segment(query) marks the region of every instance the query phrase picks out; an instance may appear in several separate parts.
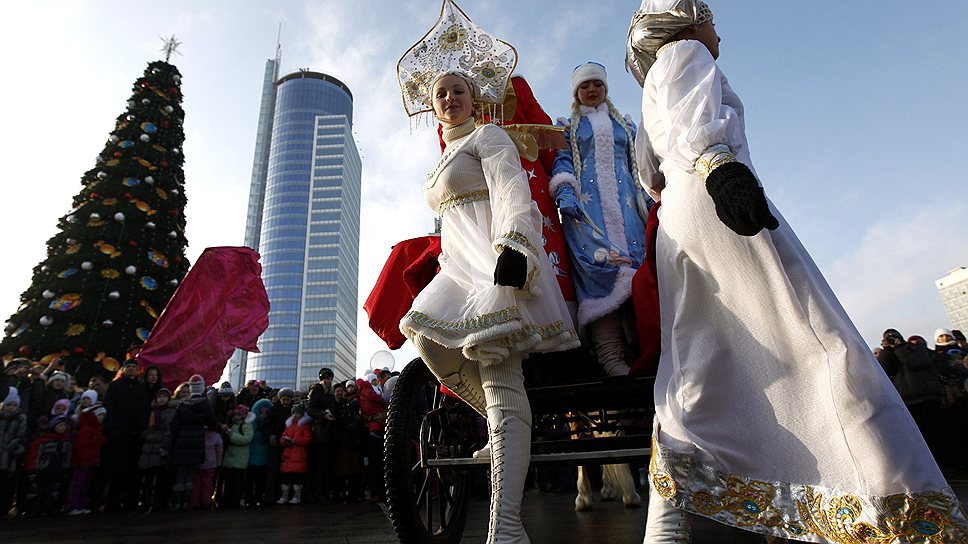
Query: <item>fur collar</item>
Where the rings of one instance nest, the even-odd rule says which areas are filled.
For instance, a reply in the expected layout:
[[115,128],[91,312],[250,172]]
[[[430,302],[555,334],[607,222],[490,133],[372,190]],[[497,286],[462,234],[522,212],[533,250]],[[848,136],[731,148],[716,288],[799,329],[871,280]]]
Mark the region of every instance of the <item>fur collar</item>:
[[308,414],[303,416],[296,422],[296,416],[294,415],[287,419],[286,423],[286,427],[288,428],[295,423],[301,426],[308,424],[311,420],[311,418]]

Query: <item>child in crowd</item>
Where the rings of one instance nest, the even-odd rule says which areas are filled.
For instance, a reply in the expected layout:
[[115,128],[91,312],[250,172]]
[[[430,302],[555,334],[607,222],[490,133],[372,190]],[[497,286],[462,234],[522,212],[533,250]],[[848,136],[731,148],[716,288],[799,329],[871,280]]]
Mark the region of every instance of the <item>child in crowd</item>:
[[[306,413],[305,408],[301,405],[294,405],[291,411],[292,415],[286,422],[286,428],[279,443],[283,447],[281,470],[281,493],[277,504],[299,504],[308,466],[308,447],[313,440],[312,420]],[[290,487],[292,491],[292,498],[288,498]]]
[[246,505],[250,506],[263,503],[265,499],[269,445],[269,420],[268,416],[272,403],[269,399],[262,398],[254,403],[251,411],[254,416],[253,427],[253,437],[249,447],[249,460],[246,473],[245,496]]
[[68,419],[61,414],[51,418],[47,423],[47,431],[39,432],[32,442],[24,466],[27,477],[27,490],[24,507],[24,511],[27,516],[48,515],[56,513],[56,507],[60,494],[61,480],[68,474],[72,450],[72,442],[68,429]]
[[219,432],[212,430],[205,430],[205,458],[203,462],[196,466],[193,478],[193,484],[190,507],[201,509],[210,509],[213,504],[215,470],[220,466],[223,454],[223,440]]
[[238,404],[233,413],[233,420],[226,433],[226,447],[220,477],[222,502],[218,505],[236,507],[240,505],[244,487],[246,470],[248,466],[250,454],[250,447],[254,434],[253,423],[255,419],[255,414],[250,412],[248,407],[243,404]]
[[4,517],[11,508],[16,491],[18,476],[18,458],[25,452],[25,444],[27,424],[26,417],[20,410],[20,398],[16,387],[9,387],[7,394],[0,409],[0,518]]
[[69,515],[87,514],[91,512],[90,505],[90,493],[94,472],[100,463],[100,453],[104,440],[101,427],[107,410],[98,402],[98,393],[94,390],[87,390],[81,396],[76,412],[72,417],[76,431],[71,462],[72,471],[65,509]]
[[138,466],[144,472],[141,490],[141,509],[146,510],[162,510],[167,505],[170,485],[168,468],[172,443],[171,422],[174,417],[175,410],[170,405],[171,392],[166,388],[160,386],[155,393],[152,402],[147,429],[142,434],[144,442]]
[[[206,430],[213,431],[219,428],[210,405],[205,395],[204,379],[199,375],[193,375],[188,382],[189,398],[180,401],[171,422],[172,444],[171,462],[175,475],[173,487],[173,507],[177,510],[187,509],[193,494],[196,466],[207,463],[207,443]],[[213,470],[220,460],[220,454],[218,461],[212,460],[209,466]],[[209,498],[212,490],[209,488]]]

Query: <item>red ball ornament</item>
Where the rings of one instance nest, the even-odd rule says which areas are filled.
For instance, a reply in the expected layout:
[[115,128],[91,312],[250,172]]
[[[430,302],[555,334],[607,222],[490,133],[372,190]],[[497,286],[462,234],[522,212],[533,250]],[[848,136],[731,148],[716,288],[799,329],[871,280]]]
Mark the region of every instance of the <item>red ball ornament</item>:
[[123,198],[128,199],[132,198],[131,197],[131,194],[127,192],[126,192],[122,194]]
[[173,209],[169,211],[169,215],[172,217],[177,217],[179,212],[175,209]]
[[138,245],[138,243],[134,240],[130,240],[127,244],[131,247],[137,247]]
[[149,84],[145,81],[142,81],[140,84],[140,85],[142,88],[146,88],[148,85]]
[[168,167],[168,163],[166,160],[162,159],[159,164],[162,168],[166,168]]
[[182,260],[182,257],[180,256],[175,256],[173,259],[174,263],[179,265]]
[[163,127],[167,127],[169,126],[169,122],[165,119],[162,119],[159,124]]
[[97,199],[101,196],[98,194],[99,193],[93,192],[89,194],[91,200],[92,199]]
[[84,352],[84,348],[80,346],[73,348],[73,352],[76,354],[83,354]]
[[116,158],[120,158],[122,155],[123,154],[119,151],[115,151],[113,154],[114,157]]
[[29,346],[25,345],[19,348],[18,353],[21,355],[25,356],[29,356],[32,352],[31,348]]

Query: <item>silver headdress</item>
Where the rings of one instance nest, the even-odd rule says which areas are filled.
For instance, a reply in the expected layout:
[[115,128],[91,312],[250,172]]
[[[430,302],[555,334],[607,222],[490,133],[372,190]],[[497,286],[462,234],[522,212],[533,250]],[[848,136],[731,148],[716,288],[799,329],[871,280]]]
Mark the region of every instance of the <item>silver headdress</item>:
[[706,3],[700,0],[643,0],[639,9],[633,15],[630,25],[628,36],[626,65],[640,85],[644,85],[645,76],[655,61],[658,49],[677,33],[688,26],[702,24],[713,19],[712,11]]
[[405,109],[410,117],[426,112],[432,112],[432,88],[435,81],[444,75],[453,74],[463,78],[475,87],[472,91],[476,99],[487,104],[498,105],[504,103],[505,89],[517,62],[517,54],[513,46],[491,35],[473,23],[452,0],[444,0],[439,19],[426,35],[406,52],[398,62],[397,72]]

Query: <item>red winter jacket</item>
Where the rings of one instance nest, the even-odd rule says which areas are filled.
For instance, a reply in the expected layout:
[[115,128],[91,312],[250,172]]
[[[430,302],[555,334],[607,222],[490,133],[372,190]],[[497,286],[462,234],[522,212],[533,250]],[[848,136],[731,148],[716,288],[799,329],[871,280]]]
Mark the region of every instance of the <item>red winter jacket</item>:
[[360,398],[360,413],[367,426],[369,431],[382,431],[385,424],[387,411],[387,403],[373,388],[372,384],[365,380],[358,378],[357,382]]
[[76,425],[76,433],[71,463],[72,467],[94,468],[99,466],[100,452],[104,439],[102,432],[102,423],[98,421],[97,417],[94,412],[94,406],[80,412]]
[[280,440],[280,444],[283,448],[280,471],[284,473],[306,473],[308,469],[308,447],[311,443],[313,438],[312,425],[312,420],[308,415],[304,415],[297,422],[294,415],[286,421],[286,428],[282,435],[284,439],[288,437],[291,441],[287,440]]

